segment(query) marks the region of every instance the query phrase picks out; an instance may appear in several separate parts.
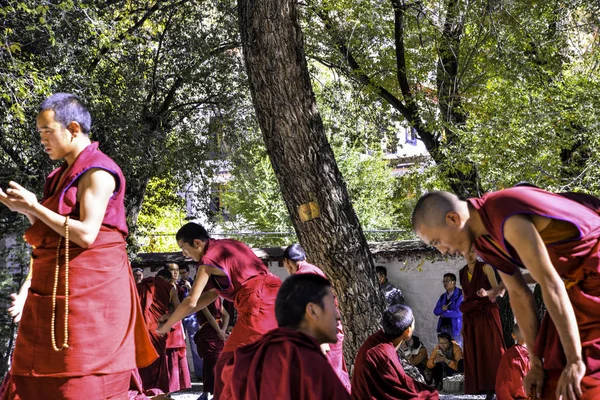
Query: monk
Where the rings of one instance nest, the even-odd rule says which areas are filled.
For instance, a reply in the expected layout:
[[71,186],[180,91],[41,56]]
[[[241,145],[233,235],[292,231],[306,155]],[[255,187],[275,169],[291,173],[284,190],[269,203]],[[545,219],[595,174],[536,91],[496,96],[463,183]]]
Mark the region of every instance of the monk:
[[[464,201],[447,192],[430,192],[418,201],[413,214],[413,226],[420,238],[445,254],[467,254],[472,245],[484,261],[498,270],[509,294],[512,308],[529,350],[531,367],[523,383],[528,394],[534,388],[537,398],[588,399],[600,398],[600,261],[598,255],[600,231],[600,216],[592,209],[572,198],[529,187],[514,187]],[[521,273],[521,268],[526,268],[541,288],[544,301],[548,311],[540,327],[535,311],[533,297]]]
[[275,308],[278,328],[268,333],[257,342],[237,349],[223,370],[222,378],[225,383],[222,399],[247,400],[272,399],[300,400],[329,399],[343,400],[351,398],[321,350],[320,344],[337,342],[337,322],[341,318],[335,306],[335,299],[329,280],[313,274],[296,274],[285,280],[277,296]]
[[37,118],[37,128],[43,148],[52,160],[64,160],[63,164],[49,175],[45,184],[42,199],[15,182],[10,182],[7,191],[0,190],[0,202],[10,209],[26,216],[33,225],[25,232],[25,239],[33,246],[31,276],[25,300],[14,301],[12,314],[21,318],[11,366],[11,378],[4,399],[42,399],[51,397],[57,399],[120,399],[127,396],[132,370],[150,364],[157,356],[148,338],[125,248],[125,238],[128,233],[124,209],[125,178],[116,163],[98,149],[98,144],[90,141],[91,116],[81,100],[72,94],[58,93],[49,97],[41,104]]
[[393,305],[384,311],[382,319],[382,329],[369,337],[360,348],[356,357],[352,382],[352,398],[358,400],[439,399],[439,394],[435,389],[414,380],[406,374],[399,360],[397,352],[401,344],[411,338],[414,328],[414,317],[411,309],[405,305]]
[[[233,302],[238,313],[237,321],[225,345],[215,368],[215,399],[218,399],[222,385],[220,370],[233,355],[233,351],[240,346],[257,341],[263,334],[277,327],[274,308],[276,295],[281,283],[280,279],[270,273],[263,263],[246,244],[232,239],[212,239],[201,225],[194,223],[187,223],[176,233],[176,240],[184,255],[191,258],[199,263],[195,280],[188,297],[183,300],[174,312],[157,332],[164,334],[168,332],[175,323],[191,313],[201,310],[220,296]],[[204,290],[209,280],[212,287],[208,290]]]
[[170,312],[170,307],[176,308],[179,304],[177,288],[170,283],[172,273],[167,269],[162,269],[153,277],[144,278],[137,286],[144,315],[149,334],[155,349],[159,356],[152,364],[144,368],[140,368],[139,372],[144,389],[157,388],[167,393],[191,387],[191,382],[185,354],[185,341],[181,323],[177,323],[167,335],[160,335],[156,333],[160,317]]
[[197,347],[199,355],[203,360],[203,368],[202,372],[203,382],[203,392],[197,400],[208,400],[209,396],[214,393],[215,373],[216,362],[221,354],[224,344],[228,337],[227,329],[230,317],[224,306],[222,299],[219,296],[215,301],[196,313],[199,328],[193,339]]
[[508,349],[501,359],[497,372],[496,385],[496,394],[497,400],[506,400],[527,399],[527,395],[524,390],[523,385],[523,380],[530,367],[529,354],[524,341],[523,337],[517,324],[515,324],[511,335],[516,344]]
[[467,264],[459,271],[460,281],[463,292],[463,301],[459,307],[463,315],[463,326],[462,330],[463,342],[464,372],[465,377],[464,384],[465,394],[476,394],[485,393],[487,399],[493,399],[496,383],[496,374],[499,362],[505,350],[498,303],[492,301],[486,296],[485,292],[498,286],[495,274],[491,266],[478,260],[475,252],[473,249],[467,253]]
[[[298,244],[292,244],[285,249],[283,256],[283,264],[287,271],[290,275],[311,273],[327,278],[321,269],[313,265],[306,262],[306,255],[304,249]],[[337,332],[338,342],[329,345],[329,349],[326,354],[330,363],[343,384],[350,393],[351,384],[343,354],[343,346],[344,334],[341,321],[340,319],[337,326],[338,334]],[[336,309],[338,307],[336,297]]]

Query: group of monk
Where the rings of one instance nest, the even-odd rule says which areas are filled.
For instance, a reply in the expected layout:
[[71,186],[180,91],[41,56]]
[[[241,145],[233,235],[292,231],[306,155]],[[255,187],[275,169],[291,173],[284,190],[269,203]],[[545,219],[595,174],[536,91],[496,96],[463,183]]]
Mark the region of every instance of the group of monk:
[[[213,239],[201,225],[190,222],[179,229],[175,238],[184,255],[198,264],[195,280],[187,296],[177,304],[170,289],[154,277],[139,297],[126,253],[125,240],[128,233],[124,208],[125,179],[119,167],[90,140],[91,115],[80,99],[72,94],[56,93],[42,103],[36,121],[42,147],[51,159],[65,162],[48,176],[41,199],[14,181],[0,193],[0,203],[25,216],[32,224],[24,236],[32,248],[30,273],[18,294],[12,294],[11,316],[20,322],[9,375],[5,378],[0,393],[1,400],[76,399],[131,399],[131,386],[142,387],[175,355],[168,352],[168,338],[184,318],[222,299],[233,301],[238,319],[214,364],[214,399],[437,399],[439,392],[406,376],[396,352],[412,335],[415,319],[409,307],[397,304],[384,311],[380,330],[370,336],[358,351],[351,380],[341,351],[344,334],[332,284],[317,267],[308,263],[301,246],[289,247],[283,262],[292,276],[281,283],[247,245],[232,239]],[[531,365],[522,383],[527,394],[546,399],[600,399],[600,219],[591,197],[555,194],[531,187],[515,187],[464,201],[449,192],[430,192],[418,201],[411,220],[418,237],[444,254],[468,257],[472,247],[485,262],[498,271],[509,296]],[[533,296],[520,269],[527,269],[532,280],[539,283],[548,312],[540,325],[535,312]],[[464,333],[476,342],[496,324],[492,320],[484,326],[467,326]],[[162,296],[156,307],[143,295]],[[214,333],[221,338],[224,328],[217,323]],[[161,295],[155,289],[165,286]]]

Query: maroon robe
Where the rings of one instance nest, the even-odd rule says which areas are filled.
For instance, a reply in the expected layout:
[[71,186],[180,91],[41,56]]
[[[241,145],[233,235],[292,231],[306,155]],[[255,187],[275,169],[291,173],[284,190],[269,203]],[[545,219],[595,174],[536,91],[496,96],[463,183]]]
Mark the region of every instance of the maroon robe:
[[[487,194],[480,199],[468,199],[469,203],[477,210],[489,235],[481,236],[475,243],[475,249],[484,260],[495,268],[507,274],[513,274],[516,268],[524,267],[517,253],[504,239],[503,228],[505,220],[514,214],[538,215],[556,220],[570,222],[579,232],[575,237],[552,242],[545,242],[548,253],[554,267],[565,282],[568,294],[574,309],[582,345],[582,356],[587,368],[582,384],[584,391],[583,399],[600,398],[600,259],[599,255],[600,217],[588,201],[578,199],[582,196],[568,197],[534,188],[518,187]],[[546,377],[543,395],[549,398],[554,395],[554,388],[565,364],[566,360],[555,325],[547,314],[542,321],[533,351],[538,357],[543,358]]]
[[468,280],[468,266],[463,267],[459,273],[461,286],[463,291],[463,301],[459,310],[463,313],[463,355],[465,375],[465,394],[478,394],[484,391],[495,390],[497,367],[505,350],[498,304],[490,301],[488,297],[479,297],[476,292],[482,288],[488,290],[492,288],[483,269],[484,263],[477,260],[471,281]]
[[[167,393],[191,387],[191,382],[185,356],[185,340],[181,321],[174,324],[170,332],[166,335],[160,335],[156,331],[159,325],[159,318],[170,312],[171,292],[173,285],[159,277],[149,277],[142,280],[137,286],[145,321],[148,328],[148,332],[155,349],[159,356],[152,364],[144,368],[140,368],[139,372],[144,388],[157,388]],[[181,351],[183,345],[183,361],[185,365],[181,366]]]
[[[351,384],[346,365],[343,354],[343,348],[344,334],[341,321],[337,320],[337,335],[338,340],[337,343],[329,344],[330,350],[327,354],[327,358],[338,376],[348,391],[349,393],[351,390]],[[297,263],[298,268],[296,273],[299,274],[311,274],[310,273],[318,275],[326,279],[328,279],[321,269],[304,261],[301,261]],[[336,309],[339,311],[336,297],[335,301],[336,303]]]
[[[202,311],[196,313],[197,318],[200,328],[194,337],[194,341],[197,347],[198,353],[203,362],[203,392],[214,393],[215,379],[215,369],[216,363],[224,347],[224,341],[219,338],[217,333],[208,320]],[[220,297],[207,307],[219,326],[222,318],[221,311],[222,303]]]
[[424,384],[414,380],[406,374],[400,362],[395,348],[391,340],[380,330],[368,338],[359,349],[355,362],[354,373],[352,380],[352,398],[358,400],[399,400],[403,399],[430,400],[439,399],[439,393],[434,389]]
[[315,339],[298,331],[287,328],[277,328],[266,334],[257,342],[239,348],[235,351],[233,359],[224,366],[222,374],[222,378],[225,384],[219,400],[259,400],[266,399],[311,400],[333,399],[338,400],[350,399],[350,395],[340,381],[331,366],[322,352],[318,343]]
[[220,388],[222,387],[221,370],[233,356],[233,351],[239,347],[256,341],[267,332],[277,327],[275,316],[275,301],[278,290],[281,285],[280,279],[270,273],[263,263],[246,244],[232,239],[207,239],[205,246],[205,253],[200,261],[200,265],[206,265],[218,268],[224,272],[227,276],[221,277],[211,274],[209,282],[224,299],[234,302],[237,313],[237,321],[229,337],[217,362],[215,370],[215,397],[219,398]]
[[528,349],[522,345],[516,344],[507,350],[500,362],[497,373],[496,382],[496,396],[497,400],[527,399],[523,384],[523,380],[530,368],[530,362]]
[[[85,148],[70,167],[65,163],[48,176],[40,203],[51,210],[74,220],[79,219],[79,204],[77,200],[78,180],[88,169],[95,168],[106,170],[114,176],[116,183],[115,191],[109,202],[96,240],[85,249],[70,241],[69,290],[69,348],[59,352],[53,351],[50,333],[56,252],[59,235],[39,219],[25,232],[25,239],[34,247],[31,284],[24,307],[14,351],[7,399],[46,398],[50,392],[67,399],[106,398],[127,394],[131,373],[134,368],[150,364],[157,357],[146,332],[125,247],[127,231],[124,208],[125,180],[119,167],[98,149],[98,143],[93,143]],[[59,281],[56,299],[56,342],[59,347],[64,342],[65,295],[64,239],[61,244]]]

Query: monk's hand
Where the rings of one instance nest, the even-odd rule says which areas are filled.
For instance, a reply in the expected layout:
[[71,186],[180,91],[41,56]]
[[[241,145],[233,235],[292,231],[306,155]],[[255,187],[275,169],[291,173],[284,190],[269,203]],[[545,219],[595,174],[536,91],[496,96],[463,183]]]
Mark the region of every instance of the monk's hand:
[[562,373],[559,379],[556,390],[556,398],[559,400],[575,400],[582,396],[581,383],[586,371],[586,367],[582,360],[578,360],[578,361],[567,364]]
[[38,202],[37,198],[34,193],[31,192],[15,182],[9,182],[9,187],[5,192],[0,189],[0,201],[8,207],[12,211],[23,213],[30,213]]
[[25,302],[26,296],[16,294],[15,292],[10,295],[11,301],[11,305],[8,309],[9,315],[13,318],[13,322],[17,323],[20,322],[23,308]]
[[167,327],[166,324],[160,324],[156,330],[156,333],[162,336],[166,335],[171,329],[171,327]]
[[221,330],[219,330],[218,334],[217,334],[219,339],[223,341],[226,341],[228,337],[228,335],[225,331]]
[[158,319],[159,324],[163,324],[164,323],[170,318],[170,314],[163,314],[165,315],[161,315]]
[[544,381],[544,372],[542,363],[540,359],[536,356],[530,353],[530,369],[523,381],[523,385],[526,393],[531,393],[533,387],[535,390],[536,398],[541,398],[542,394],[542,390]]

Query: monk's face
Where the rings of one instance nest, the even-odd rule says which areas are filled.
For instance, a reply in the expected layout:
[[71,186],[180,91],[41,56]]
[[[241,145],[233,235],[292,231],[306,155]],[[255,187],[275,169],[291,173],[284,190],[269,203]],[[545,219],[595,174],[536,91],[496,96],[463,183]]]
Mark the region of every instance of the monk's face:
[[445,222],[438,224],[422,224],[415,230],[420,239],[431,246],[435,247],[444,255],[461,255],[466,258],[472,247],[474,239],[469,227],[464,219],[456,212],[450,212],[446,214]]
[[204,254],[204,250],[206,243],[198,239],[194,239],[193,244],[194,245],[190,245],[190,244],[182,240],[178,240],[178,245],[182,251],[184,257],[190,258],[196,261],[200,261]]
[[135,271],[133,275],[136,283],[140,283],[143,279],[143,272],[141,271]]
[[171,273],[172,280],[176,281],[177,280],[179,279],[179,266],[176,264],[169,264],[168,267],[168,269]]
[[36,120],[37,129],[40,135],[40,141],[45,151],[52,160],[59,160],[65,158],[72,150],[72,143],[73,135],[68,129],[59,122],[54,119],[55,113],[51,110],[46,110],[39,113]]
[[342,319],[335,305],[335,298],[332,289],[328,287],[327,294],[323,299],[323,307],[316,305],[314,309],[315,313],[314,323],[315,325],[316,338],[319,343],[335,343],[338,341],[337,334],[337,321]]

